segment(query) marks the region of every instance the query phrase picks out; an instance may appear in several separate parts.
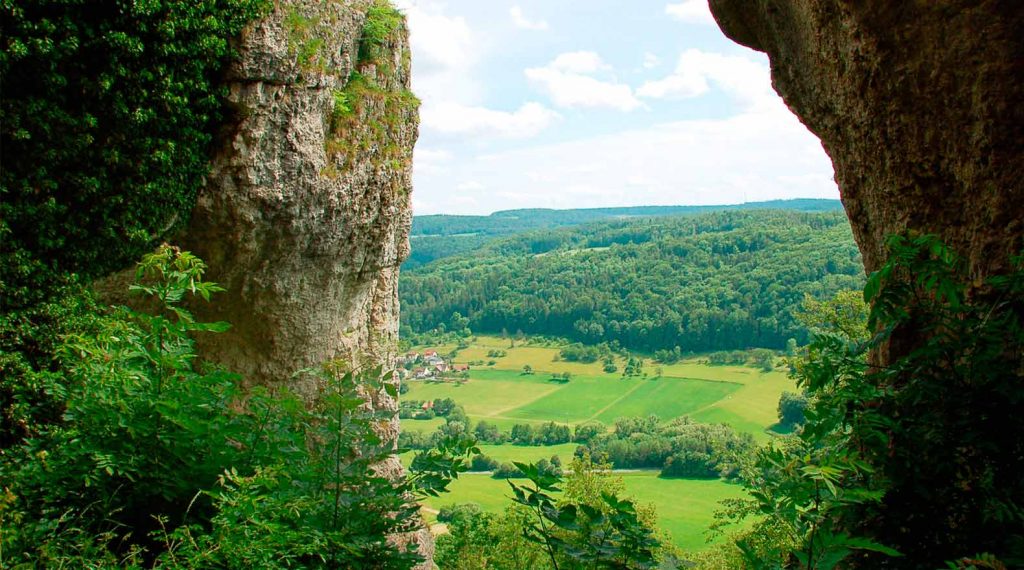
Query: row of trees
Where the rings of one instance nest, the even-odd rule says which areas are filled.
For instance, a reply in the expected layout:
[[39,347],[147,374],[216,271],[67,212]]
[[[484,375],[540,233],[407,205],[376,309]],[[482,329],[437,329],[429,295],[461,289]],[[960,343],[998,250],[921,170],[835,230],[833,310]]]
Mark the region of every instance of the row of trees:
[[662,475],[670,477],[731,478],[737,476],[744,459],[755,448],[752,436],[738,433],[726,424],[701,424],[684,417],[662,422],[656,416],[621,418],[615,422],[613,432],[597,435],[577,449],[577,453],[585,453],[606,460],[617,468],[661,469]]
[[[860,258],[847,221],[841,214],[754,211],[717,213],[690,217],[623,221],[529,234],[494,242],[470,254],[455,256],[403,273],[400,288],[405,332],[430,331],[442,325],[449,327],[453,313],[458,313],[474,331],[496,333],[504,329],[562,337],[590,345],[614,341],[631,350],[701,352],[762,347],[782,350],[790,338],[806,342],[808,330],[791,316],[806,294],[825,299],[839,290],[861,288],[864,279]],[[571,349],[567,357],[595,361],[602,356],[586,349]]]
[[539,424],[516,424],[508,431],[501,431],[495,424],[482,420],[470,429],[470,423],[461,406],[456,406],[446,417],[446,422],[430,434],[414,431],[402,431],[399,442],[401,447],[409,449],[429,449],[448,438],[471,434],[477,442],[498,445],[509,443],[524,446],[542,446],[555,445],[573,442],[584,443],[606,430],[605,426],[599,422],[593,421],[576,426],[575,431],[569,425],[550,422]]

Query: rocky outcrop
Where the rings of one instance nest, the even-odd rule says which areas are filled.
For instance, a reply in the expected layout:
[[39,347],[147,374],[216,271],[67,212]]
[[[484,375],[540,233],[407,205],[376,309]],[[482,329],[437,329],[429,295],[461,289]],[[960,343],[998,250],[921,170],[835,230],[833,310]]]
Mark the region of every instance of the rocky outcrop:
[[712,11],[725,33],[735,41],[770,55],[774,87],[799,117],[821,139],[835,166],[836,178],[868,271],[876,269],[884,260],[884,237],[907,228],[937,234],[968,258],[976,278],[1005,270],[1009,257],[1024,247],[1024,215],[1024,4],[1016,1],[953,0],[930,2],[895,2],[880,0],[711,0]]
[[[234,119],[222,129],[207,182],[179,243],[209,264],[208,278],[227,289],[214,302],[193,307],[202,320],[231,322],[228,333],[202,336],[197,340],[201,356],[241,375],[248,384],[270,385],[283,383],[310,398],[317,388],[295,372],[339,359],[361,369],[394,361],[398,327],[397,268],[408,254],[412,151],[417,135],[417,101],[409,90],[410,58],[404,19],[385,2],[372,0],[291,0],[276,2],[272,14],[247,29],[237,43],[239,56],[228,71],[226,81]],[[397,420],[384,428],[386,437],[397,436]],[[375,405],[397,410],[395,402],[385,398]],[[397,461],[382,468],[393,473],[401,471]],[[429,537],[421,550],[429,554]]]
[[393,351],[397,330],[396,268],[408,254],[407,234],[411,223],[411,153],[417,134],[416,103],[409,93],[408,47],[401,21],[372,50],[361,43],[371,2],[305,0],[279,3],[272,14],[246,31],[239,42],[239,58],[228,71],[227,86],[235,120],[226,127],[182,244],[209,264],[208,277],[228,290],[213,304],[197,307],[203,318],[230,321],[232,331],[200,340],[203,355],[258,384],[288,382],[295,371],[339,358],[363,365],[386,361]]
[[[906,230],[936,234],[968,261],[976,300],[986,298],[985,278],[1005,272],[1024,244],[1024,3],[1012,0],[957,0],[902,2],[875,0],[710,0],[711,9],[724,32],[739,43],[769,54],[775,88],[810,130],[819,136],[835,167],[837,181],[868,271],[878,269],[886,260],[885,237]],[[1011,444],[1022,435],[999,429],[998,421],[1014,411],[987,412],[969,407],[967,402],[990,404],[995,397],[969,382],[952,380],[927,387],[947,408],[973,415],[979,429],[969,436],[941,423],[924,427],[932,440],[893,437],[879,463],[892,483],[881,503],[856,529],[900,550],[905,557],[861,560],[851,567],[932,568],[954,558],[988,550],[1008,557],[1015,531],[999,511],[987,498],[1007,492],[996,475],[1019,482]],[[914,350],[939,328],[921,322],[895,330],[887,343],[872,353],[873,363],[882,368]],[[909,425],[922,410],[913,398],[899,398],[902,388],[918,380],[909,375],[890,380],[894,395],[883,402],[893,423]],[[1018,390],[1021,371],[1004,370],[1005,390]],[[937,477],[935,466],[956,477]],[[928,445],[946,452],[927,455]],[[942,457],[943,465],[927,464]]]

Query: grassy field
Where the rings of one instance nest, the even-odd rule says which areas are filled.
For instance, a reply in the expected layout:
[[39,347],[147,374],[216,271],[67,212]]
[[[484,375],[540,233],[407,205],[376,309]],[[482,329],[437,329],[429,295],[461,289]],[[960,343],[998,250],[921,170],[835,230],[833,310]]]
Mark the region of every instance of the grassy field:
[[[764,372],[754,368],[735,366],[710,366],[695,358],[670,365],[658,365],[650,361],[644,365],[648,378],[622,378],[619,373],[603,373],[601,363],[584,364],[559,360],[559,347],[526,345],[521,342],[511,348],[511,341],[495,337],[480,336],[471,347],[458,352],[455,363],[495,360],[495,365],[474,366],[466,384],[409,381],[410,391],[404,398],[416,399],[453,398],[462,406],[473,421],[486,420],[506,430],[516,423],[541,423],[549,421],[573,424],[595,419],[610,425],[618,417],[654,414],[664,419],[688,415],[699,421],[728,424],[763,441],[771,437],[766,430],[777,421],[777,403],[782,391],[797,389],[783,371]],[[405,420],[402,429],[433,431],[440,421]],[[566,372],[573,376],[568,383],[552,382],[551,375]],[[505,357],[487,357],[487,352],[498,349],[508,352]],[[531,365],[535,374],[523,375],[523,365]],[[443,353],[452,347],[432,347]],[[654,376],[660,367],[661,377]]]
[[[741,487],[719,480],[663,479],[657,476],[657,472],[643,471],[613,474],[622,478],[625,485],[624,494],[640,503],[654,505],[657,515],[658,527],[669,535],[671,541],[683,550],[698,550],[708,545],[703,534],[714,520],[713,513],[720,508],[718,503],[724,499],[742,497]],[[452,483],[450,493],[424,501],[427,507],[433,509],[455,503],[478,503],[485,511],[502,512],[510,503],[511,491],[507,482],[481,474],[467,474]]]
[[[484,366],[473,365],[466,383],[432,383],[411,380],[405,398],[421,400],[450,397],[463,406],[472,422],[485,420],[506,431],[517,423],[540,423],[551,421],[573,425],[595,419],[610,426],[618,417],[656,415],[664,420],[687,415],[700,422],[727,424],[764,442],[773,436],[769,429],[777,420],[777,404],[782,391],[797,389],[781,368],[770,372],[743,366],[711,366],[697,357],[669,365],[659,365],[647,359],[644,366],[647,377],[622,378],[620,373],[605,373],[601,362],[586,364],[561,361],[558,346],[527,345],[519,341],[514,348],[508,339],[481,336],[469,348],[459,351],[454,361],[460,364],[483,360]],[[621,472],[627,494],[640,502],[656,505],[659,525],[682,550],[694,550],[706,546],[704,534],[721,499],[739,497],[743,492],[738,486],[719,480],[660,479],[655,472]],[[483,474],[465,475],[451,485],[451,493],[426,501],[426,506],[434,509],[451,503],[474,502],[491,511],[502,511],[509,503],[509,484]],[[575,444],[536,447],[481,445],[481,452],[501,462],[533,461],[558,455],[566,465],[571,461]],[[436,418],[432,420],[402,420],[403,430],[433,431],[443,420]],[[568,383],[553,382],[550,376],[567,372],[572,375]],[[499,349],[508,352],[504,357],[488,357],[487,352]],[[418,347],[436,349],[444,355],[452,347]],[[524,365],[532,366],[534,374],[522,374]],[[620,358],[616,363],[621,371],[624,365]]]

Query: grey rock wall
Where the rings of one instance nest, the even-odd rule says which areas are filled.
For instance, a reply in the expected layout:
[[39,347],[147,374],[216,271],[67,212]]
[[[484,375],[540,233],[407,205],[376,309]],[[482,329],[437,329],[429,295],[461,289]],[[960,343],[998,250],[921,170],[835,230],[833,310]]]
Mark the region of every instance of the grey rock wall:
[[[371,45],[361,41],[372,0],[289,0],[277,2],[273,14],[248,28],[238,40],[239,56],[226,75],[233,118],[223,127],[206,184],[180,243],[209,264],[207,278],[226,288],[215,303],[194,305],[198,317],[208,321],[228,321],[233,326],[228,333],[198,337],[200,356],[241,374],[249,385],[286,385],[311,399],[317,390],[310,375],[294,376],[296,371],[340,359],[359,369],[394,362],[398,326],[397,268],[409,253],[412,150],[418,134],[417,101],[409,91],[409,50],[404,19]],[[426,530],[416,537],[422,553],[432,554],[432,542]],[[373,405],[397,411],[396,402],[378,394]],[[395,475],[402,470],[396,459],[381,469]],[[397,436],[397,419],[384,429],[387,436]]]

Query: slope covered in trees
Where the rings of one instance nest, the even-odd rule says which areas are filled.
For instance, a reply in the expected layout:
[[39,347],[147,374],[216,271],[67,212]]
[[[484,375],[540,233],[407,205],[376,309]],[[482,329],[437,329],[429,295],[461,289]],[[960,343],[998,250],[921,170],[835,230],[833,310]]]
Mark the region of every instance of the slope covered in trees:
[[783,348],[788,338],[806,339],[806,330],[792,318],[792,311],[807,294],[823,299],[841,290],[861,288],[864,280],[860,258],[845,217],[840,213],[810,213],[775,211],[729,211],[694,216],[601,222],[584,226],[532,232],[491,243],[475,251],[445,259],[404,273],[400,286],[403,325],[414,331],[468,326],[478,332],[522,331],[529,334],[556,335],[588,343],[615,342],[632,349],[651,351],[680,347],[682,351],[706,351],[752,347]]
[[645,206],[559,210],[549,209],[526,209],[499,211],[487,216],[463,215],[427,215],[414,217],[410,236],[412,240],[412,252],[403,267],[408,270],[442,258],[478,249],[499,237],[509,237],[531,230],[554,229],[602,221],[688,215],[725,211],[771,209],[811,212],[842,212],[841,201],[822,199],[791,199],[728,205],[688,206]]

